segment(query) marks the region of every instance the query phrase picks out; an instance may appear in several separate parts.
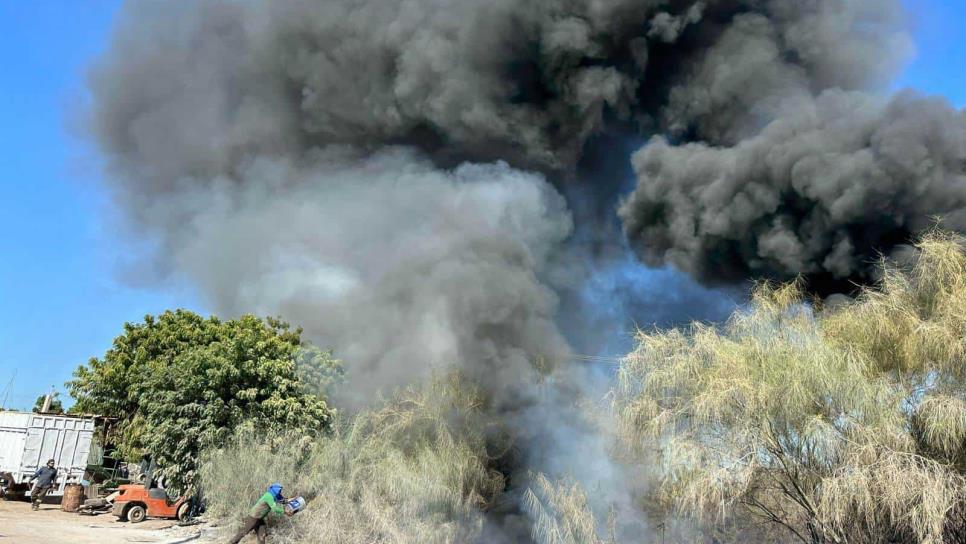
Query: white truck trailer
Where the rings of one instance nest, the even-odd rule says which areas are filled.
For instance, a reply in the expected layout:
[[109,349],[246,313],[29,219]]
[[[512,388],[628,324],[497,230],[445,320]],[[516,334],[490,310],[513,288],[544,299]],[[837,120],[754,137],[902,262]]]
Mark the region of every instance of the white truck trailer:
[[[93,449],[95,454],[100,453],[100,448],[91,446],[98,418],[8,411],[0,411],[0,479],[4,480],[1,491],[20,494],[25,491],[27,482],[48,459],[54,458],[58,472],[55,488],[48,495],[61,496],[67,483],[79,483],[85,475]],[[100,464],[100,460],[96,460],[94,464]]]

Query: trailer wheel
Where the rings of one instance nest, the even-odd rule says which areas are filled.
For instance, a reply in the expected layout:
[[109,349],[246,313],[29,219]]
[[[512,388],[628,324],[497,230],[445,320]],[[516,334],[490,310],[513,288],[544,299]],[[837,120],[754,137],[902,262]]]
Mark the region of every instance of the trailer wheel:
[[176,516],[179,521],[183,522],[189,519],[190,506],[189,502],[185,502],[180,505],[177,510]]
[[127,519],[132,523],[138,523],[144,521],[146,518],[146,511],[144,507],[138,504],[136,504],[129,507],[127,511]]

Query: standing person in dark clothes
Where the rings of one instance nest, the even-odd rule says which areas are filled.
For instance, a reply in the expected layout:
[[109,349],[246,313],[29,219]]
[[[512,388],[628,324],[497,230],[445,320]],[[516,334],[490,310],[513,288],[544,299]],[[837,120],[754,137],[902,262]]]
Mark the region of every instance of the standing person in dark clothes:
[[49,492],[55,484],[57,473],[54,459],[49,459],[45,467],[39,468],[34,475],[27,482],[35,482],[31,493],[32,509],[37,511],[43,499]]
[[242,529],[230,540],[228,544],[237,544],[250,532],[255,532],[259,544],[265,544],[267,535],[266,518],[270,513],[274,516],[286,513],[283,504],[285,499],[281,493],[283,486],[279,483],[273,483],[261,497],[254,504]]

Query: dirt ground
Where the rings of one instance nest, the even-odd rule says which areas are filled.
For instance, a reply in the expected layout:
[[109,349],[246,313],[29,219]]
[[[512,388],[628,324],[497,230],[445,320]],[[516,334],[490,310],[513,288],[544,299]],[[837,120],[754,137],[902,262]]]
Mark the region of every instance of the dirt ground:
[[110,513],[96,516],[85,516],[61,511],[59,504],[44,504],[39,511],[32,511],[29,502],[0,500],[0,544],[110,544],[149,543],[178,544],[182,542],[190,544],[206,544],[215,542],[215,530],[202,525],[179,527],[172,521],[150,519],[138,524],[120,522]]

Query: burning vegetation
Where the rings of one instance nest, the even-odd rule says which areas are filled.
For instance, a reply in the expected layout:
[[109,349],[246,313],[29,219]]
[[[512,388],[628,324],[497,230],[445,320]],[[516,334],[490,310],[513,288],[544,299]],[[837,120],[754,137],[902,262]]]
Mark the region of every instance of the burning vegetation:
[[462,542],[475,540],[482,534],[485,511],[491,509],[504,487],[504,476],[491,468],[485,437],[488,428],[483,420],[479,391],[455,374],[437,377],[425,386],[408,388],[379,407],[336,422],[330,432],[311,441],[302,434],[280,431],[266,435],[249,430],[242,430],[222,448],[208,452],[200,478],[211,514],[233,520],[238,519],[250,506],[238,497],[258,496],[267,481],[284,481],[289,488],[310,499],[311,509],[294,518],[282,531],[291,542]]
[[960,542],[966,533],[966,374],[966,256],[962,238],[935,230],[916,243],[917,258],[906,267],[883,261],[883,279],[851,300],[828,305],[809,299],[800,282],[758,285],[749,304],[722,326],[695,324],[688,328],[638,333],[638,347],[621,362],[610,406],[585,405],[600,432],[615,437],[606,454],[629,471],[647,472],[647,486],[638,486],[631,511],[589,499],[590,489],[575,478],[530,474],[514,487],[497,462],[515,444],[494,451],[495,437],[507,439],[505,423],[487,414],[485,393],[454,372],[402,391],[377,407],[338,420],[331,433],[310,439],[301,434],[261,434],[244,429],[223,447],[209,451],[203,463],[202,484],[212,514],[234,520],[248,506],[237,497],[255,495],[266,481],[281,479],[311,499],[308,511],[277,529],[284,542],[452,542],[485,541],[508,536],[492,518],[507,502],[520,504],[514,513],[527,519],[533,541],[550,544],[621,542],[620,529],[641,518],[671,541],[799,541],[807,543]]

